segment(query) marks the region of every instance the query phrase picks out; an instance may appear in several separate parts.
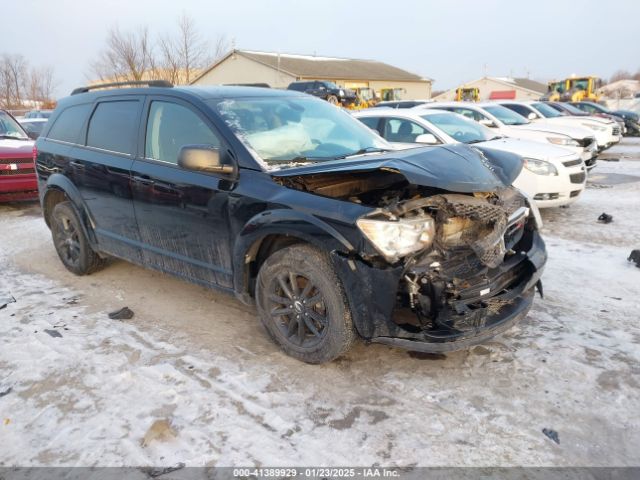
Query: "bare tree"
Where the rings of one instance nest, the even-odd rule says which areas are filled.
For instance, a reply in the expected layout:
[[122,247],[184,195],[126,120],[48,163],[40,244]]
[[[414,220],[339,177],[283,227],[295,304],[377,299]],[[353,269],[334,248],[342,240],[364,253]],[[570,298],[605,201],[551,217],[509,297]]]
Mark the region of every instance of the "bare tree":
[[25,85],[27,93],[30,99],[40,102],[47,103],[51,102],[53,99],[53,91],[55,87],[54,73],[52,67],[42,67],[38,68],[34,67],[30,71]]
[[115,26],[109,32],[105,47],[98,59],[92,66],[92,71],[100,80],[117,81],[164,79],[176,84],[188,84],[196,77],[197,73],[218,58],[227,50],[228,44],[224,36],[218,37],[214,45],[206,41],[197,29],[193,18],[184,13],[178,21],[177,30],[172,34],[160,36],[156,42],[152,42],[147,26],[133,31],[124,32]]
[[197,30],[194,19],[183,13],[178,22],[178,29],[175,35],[166,35],[160,38],[158,43],[162,57],[161,61],[162,69],[166,79],[178,84],[182,83],[189,84],[196,76],[198,72],[220,57],[227,50],[228,44],[224,36],[219,36],[214,45],[210,45]]
[[629,71],[625,70],[618,70],[610,78],[608,83],[612,83],[620,80],[631,79],[632,75]]
[[5,108],[13,108],[21,106],[22,102],[23,87],[27,76],[27,63],[25,59],[22,55],[17,55],[3,54],[0,61],[0,94],[2,98],[2,103]]
[[93,71],[102,80],[130,81],[128,80],[139,81],[156,77],[156,64],[153,46],[146,26],[135,31],[123,32],[117,27],[113,27],[108,34],[105,48],[101,53],[98,60],[92,66]]

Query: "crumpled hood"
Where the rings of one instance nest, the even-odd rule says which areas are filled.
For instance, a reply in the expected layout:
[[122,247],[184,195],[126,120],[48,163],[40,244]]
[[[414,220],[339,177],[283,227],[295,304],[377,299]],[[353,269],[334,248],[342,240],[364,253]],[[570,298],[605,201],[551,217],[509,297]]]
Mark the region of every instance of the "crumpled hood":
[[273,177],[287,177],[328,173],[353,172],[361,172],[379,170],[386,170],[401,173],[411,184],[437,188],[453,192],[465,193],[493,191],[499,188],[511,185],[522,169],[522,160],[518,155],[483,147],[472,147],[461,144],[433,147],[426,147],[407,150],[387,152],[383,154],[368,154],[347,159],[326,161],[304,166],[269,172]]

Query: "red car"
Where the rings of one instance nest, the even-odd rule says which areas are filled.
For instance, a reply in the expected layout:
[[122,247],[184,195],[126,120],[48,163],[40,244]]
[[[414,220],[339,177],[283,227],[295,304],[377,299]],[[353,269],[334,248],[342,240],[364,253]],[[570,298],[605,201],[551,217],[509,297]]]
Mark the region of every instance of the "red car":
[[0,202],[37,199],[38,197],[37,182],[35,172],[33,154],[34,143],[19,124],[8,112],[0,110]]

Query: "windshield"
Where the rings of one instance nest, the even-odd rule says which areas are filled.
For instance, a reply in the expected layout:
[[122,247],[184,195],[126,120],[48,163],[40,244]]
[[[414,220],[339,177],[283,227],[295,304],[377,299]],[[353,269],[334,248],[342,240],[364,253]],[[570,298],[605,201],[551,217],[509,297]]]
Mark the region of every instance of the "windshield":
[[265,168],[280,167],[302,162],[313,162],[330,160],[369,152],[391,150],[391,146],[362,123],[340,109],[324,101],[311,97],[250,97],[252,98],[220,99],[209,101],[241,141],[261,160],[266,163]]
[[0,139],[12,138],[29,140],[27,136],[24,131],[14,119],[10,115],[5,112],[0,111]]
[[484,110],[496,117],[499,120],[506,125],[521,125],[530,124],[529,120],[515,112],[505,107],[499,105],[484,106]]
[[448,112],[447,113],[443,113],[423,115],[422,118],[437,127],[456,140],[460,142],[468,144],[481,142],[489,140],[495,137],[492,131],[476,122],[465,118],[457,114]]
[[562,115],[557,111],[553,108],[543,103],[537,102],[538,103],[533,103],[532,106],[538,110],[545,118],[550,118],[561,117]]
[[568,103],[563,103],[563,106],[568,113],[572,115],[576,115],[580,116],[585,114],[585,112]]

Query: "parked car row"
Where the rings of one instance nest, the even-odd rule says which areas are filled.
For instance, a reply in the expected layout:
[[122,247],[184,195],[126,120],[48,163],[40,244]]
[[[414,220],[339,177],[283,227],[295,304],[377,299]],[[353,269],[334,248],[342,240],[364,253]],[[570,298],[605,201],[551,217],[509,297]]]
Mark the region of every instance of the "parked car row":
[[[310,363],[330,361],[348,350],[356,338],[426,352],[440,352],[472,346],[507,329],[528,313],[546,261],[545,245],[539,234],[541,222],[536,203],[513,184],[525,180],[521,155],[515,154],[526,142],[489,138],[496,133],[445,111],[445,120],[433,118],[435,145],[399,150],[345,111],[297,91],[241,87],[175,88],[157,86],[100,90],[95,86],[78,89],[60,103],[37,141],[35,155],[42,211],[61,261],[73,274],[86,275],[101,267],[106,256],[117,257],[230,293],[255,306],[268,333],[288,354]],[[538,157],[529,156],[526,170],[547,169],[546,158],[557,153],[541,149]],[[462,138],[448,125],[464,122],[466,136]],[[567,151],[567,159],[582,163],[581,152]],[[559,154],[556,169],[568,168]],[[425,110],[424,119],[442,114]]]
[[534,141],[507,137],[496,133],[490,129],[461,115],[443,110],[423,108],[400,110],[372,109],[354,114],[362,122],[379,133],[383,138],[400,145],[419,143],[434,145],[463,143],[513,153],[523,158],[524,167],[518,177],[514,180],[513,185],[524,191],[535,200],[539,208],[566,205],[574,202],[585,188],[586,178],[586,171],[583,161],[578,153],[556,146]]

